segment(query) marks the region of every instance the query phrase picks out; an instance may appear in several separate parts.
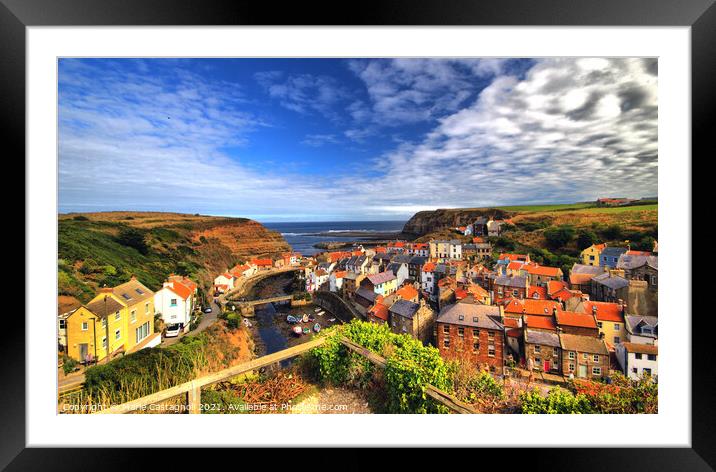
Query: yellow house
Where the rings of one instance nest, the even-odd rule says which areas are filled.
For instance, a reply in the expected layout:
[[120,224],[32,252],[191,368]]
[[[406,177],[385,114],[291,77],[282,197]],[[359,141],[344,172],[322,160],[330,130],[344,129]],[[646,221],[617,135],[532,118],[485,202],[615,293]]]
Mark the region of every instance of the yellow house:
[[[107,357],[108,348],[113,357],[120,353],[124,345],[124,340],[121,333],[125,331],[123,315],[124,306],[109,296],[95,299],[85,306],[79,307],[66,318],[67,355],[77,361],[90,361],[94,360],[101,361]],[[120,331],[119,339],[116,336],[115,331]]]
[[586,265],[595,266],[599,266],[599,257],[602,251],[607,245],[605,244],[594,244],[587,248],[583,250],[580,254],[582,260],[582,264]]
[[602,302],[590,302],[585,303],[585,311],[593,313],[595,316],[599,332],[610,347],[610,348],[617,344],[627,341],[625,323],[622,306],[616,303]]
[[144,342],[154,334],[154,293],[140,282],[133,276],[130,281],[110,289],[103,288],[93,301],[103,299],[105,295],[111,297],[123,306],[121,316],[123,320],[123,327],[115,327],[110,333],[112,338],[123,343],[125,352],[131,352],[144,346]]

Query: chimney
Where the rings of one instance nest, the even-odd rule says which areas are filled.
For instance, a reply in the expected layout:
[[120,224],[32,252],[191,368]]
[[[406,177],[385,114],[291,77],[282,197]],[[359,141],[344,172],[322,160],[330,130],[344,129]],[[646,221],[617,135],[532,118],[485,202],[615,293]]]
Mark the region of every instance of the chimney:
[[552,315],[556,317],[557,313],[557,309],[555,306],[552,311]]
[[135,280],[137,279],[135,275],[132,275],[131,278],[131,280]]
[[111,293],[112,291],[112,289],[113,288],[104,286],[100,289],[100,293]]

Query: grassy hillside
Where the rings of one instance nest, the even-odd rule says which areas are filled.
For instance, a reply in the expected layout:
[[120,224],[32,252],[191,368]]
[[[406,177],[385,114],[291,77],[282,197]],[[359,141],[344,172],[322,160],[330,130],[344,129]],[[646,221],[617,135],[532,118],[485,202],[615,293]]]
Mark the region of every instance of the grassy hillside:
[[152,290],[157,290],[170,273],[188,275],[205,287],[209,286],[217,273],[251,256],[270,255],[290,250],[279,233],[271,232],[255,221],[238,218],[222,218],[180,214],[113,212],[103,213],[60,215],[58,225],[58,295],[74,296],[83,302],[87,302],[102,285],[112,286],[127,281],[133,274]]

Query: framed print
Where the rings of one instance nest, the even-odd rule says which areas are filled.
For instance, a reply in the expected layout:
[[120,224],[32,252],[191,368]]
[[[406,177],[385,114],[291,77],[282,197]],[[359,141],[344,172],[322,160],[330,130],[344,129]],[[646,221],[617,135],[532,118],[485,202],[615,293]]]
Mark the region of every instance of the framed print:
[[[600,461],[580,461],[593,469],[713,468],[713,369],[705,352],[707,331],[692,319],[691,156],[704,152],[711,107],[715,12],[712,2],[508,2],[486,8],[473,2],[367,3],[354,11],[350,21],[328,9],[290,6],[280,12],[250,4],[159,2],[152,5],[4,0],[1,12],[3,119],[17,154],[25,154],[27,230],[24,331],[17,317],[6,334],[3,399],[11,407],[2,426],[2,465],[10,469],[102,466],[111,447],[354,446],[519,447],[516,457],[565,469],[581,455],[599,452]],[[83,446],[82,465],[67,459]]]

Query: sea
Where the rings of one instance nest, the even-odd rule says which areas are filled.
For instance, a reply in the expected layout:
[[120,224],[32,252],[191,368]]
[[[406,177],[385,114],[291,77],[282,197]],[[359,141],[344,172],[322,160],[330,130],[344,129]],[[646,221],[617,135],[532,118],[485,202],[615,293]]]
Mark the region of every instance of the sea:
[[[344,233],[366,232],[371,234],[384,232],[387,236],[392,233],[401,232],[406,221],[359,221],[353,222],[349,221],[331,222],[287,222],[261,223],[268,229],[280,232],[293,250],[304,255],[311,255],[325,251],[312,246],[318,242],[333,241],[357,241],[361,239],[355,235],[347,236],[340,236]],[[317,233],[330,233],[330,236],[318,236]]]

